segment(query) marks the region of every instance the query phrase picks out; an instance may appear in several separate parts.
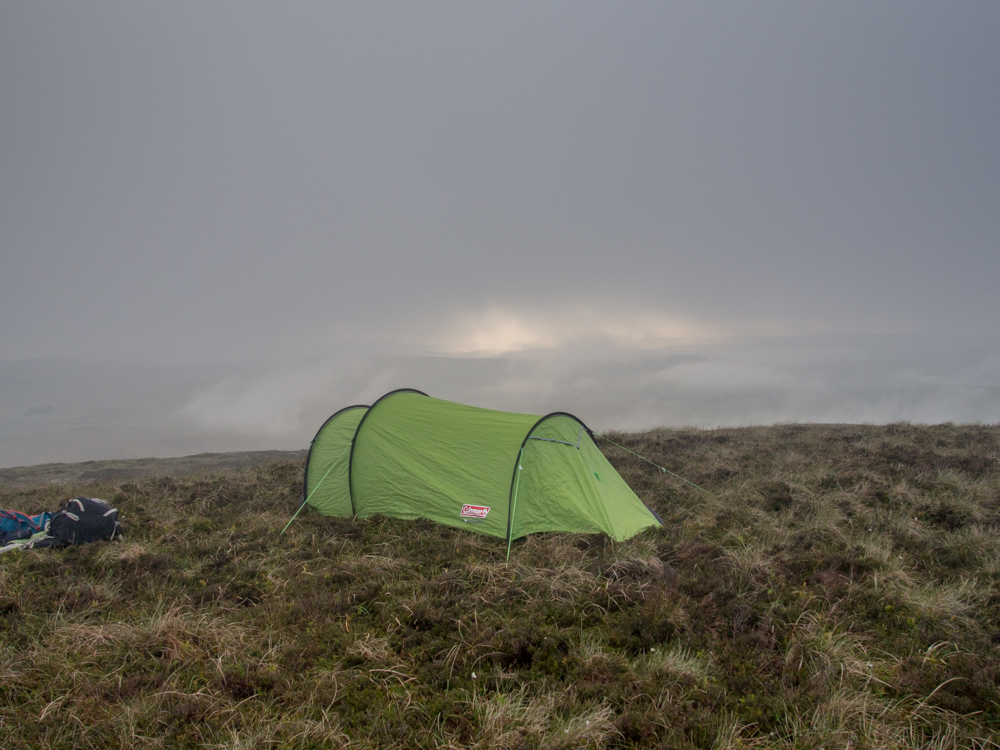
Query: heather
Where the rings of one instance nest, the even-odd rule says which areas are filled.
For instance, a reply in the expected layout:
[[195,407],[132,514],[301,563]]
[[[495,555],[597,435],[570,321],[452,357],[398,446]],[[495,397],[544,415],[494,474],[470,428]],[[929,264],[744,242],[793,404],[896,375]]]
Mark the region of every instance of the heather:
[[600,447],[665,526],[621,543],[596,535],[539,534],[507,543],[423,521],[334,519],[306,512],[279,536],[300,501],[302,462],[297,458],[237,469],[197,465],[197,473],[80,476],[66,471],[59,481],[31,481],[30,471],[0,487],[0,506],[29,511],[52,509],[76,494],[104,497],[118,508],[128,536],[121,541],[0,556],[0,729],[3,748],[318,748],[322,747],[531,748],[995,748],[1000,717],[1000,430],[995,425],[784,425],[711,430],[665,429],[609,437],[699,486],[689,485],[606,442]]

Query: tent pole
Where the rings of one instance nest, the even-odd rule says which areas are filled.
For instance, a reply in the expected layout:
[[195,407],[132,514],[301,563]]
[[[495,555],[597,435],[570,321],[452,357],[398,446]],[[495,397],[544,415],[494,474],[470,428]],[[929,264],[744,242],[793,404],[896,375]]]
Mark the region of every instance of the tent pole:
[[506,562],[505,564],[509,564],[509,560],[513,530],[513,523],[514,513],[516,509],[516,502],[519,485],[519,479],[522,468],[521,462],[523,451],[523,446],[520,452],[519,450],[517,476],[516,476],[510,516],[510,528],[508,534],[508,544]]

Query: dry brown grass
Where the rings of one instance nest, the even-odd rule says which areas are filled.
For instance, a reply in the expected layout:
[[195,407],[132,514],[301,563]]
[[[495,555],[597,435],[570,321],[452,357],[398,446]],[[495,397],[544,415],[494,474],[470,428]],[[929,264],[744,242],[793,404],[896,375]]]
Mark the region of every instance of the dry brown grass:
[[5,556],[0,565],[0,747],[14,748],[619,747],[679,748],[995,748],[1000,716],[1000,659],[995,640],[1000,614],[1000,431],[993,427],[781,425],[769,428],[658,431],[614,438],[707,489],[703,493],[613,448],[607,454],[641,496],[665,519],[665,527],[622,543],[596,536],[539,534],[515,542],[508,563],[505,543],[421,521],[301,517],[283,538],[276,535],[298,502],[300,466],[281,464],[215,477],[167,477],[107,484],[7,489],[0,504],[28,510],[57,505],[60,496],[75,492],[108,496],[121,511],[129,536],[121,542]]

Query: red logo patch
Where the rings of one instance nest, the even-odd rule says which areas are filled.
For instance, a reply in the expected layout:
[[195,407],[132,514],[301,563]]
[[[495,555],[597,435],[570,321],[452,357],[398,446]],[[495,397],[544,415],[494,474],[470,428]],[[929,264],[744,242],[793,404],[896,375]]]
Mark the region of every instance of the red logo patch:
[[480,506],[467,504],[462,507],[460,516],[464,518],[472,518],[485,519],[490,510],[490,506]]

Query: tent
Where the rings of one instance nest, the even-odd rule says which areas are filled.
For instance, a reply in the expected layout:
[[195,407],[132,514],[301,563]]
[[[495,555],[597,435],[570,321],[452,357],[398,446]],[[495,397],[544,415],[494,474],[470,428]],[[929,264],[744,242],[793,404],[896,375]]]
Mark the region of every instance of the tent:
[[617,540],[628,539],[647,527],[660,525],[660,519],[643,504],[598,449],[592,432],[575,416],[561,411],[542,416],[495,411],[436,399],[410,388],[389,392],[370,406],[352,405],[335,413],[322,425],[312,443],[305,467],[304,501],[323,515],[351,517],[381,514],[404,519],[423,518],[509,540],[537,532],[549,531],[605,533]]

